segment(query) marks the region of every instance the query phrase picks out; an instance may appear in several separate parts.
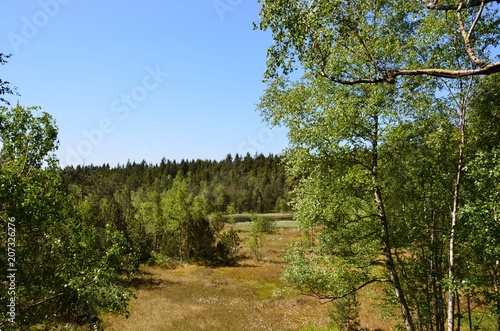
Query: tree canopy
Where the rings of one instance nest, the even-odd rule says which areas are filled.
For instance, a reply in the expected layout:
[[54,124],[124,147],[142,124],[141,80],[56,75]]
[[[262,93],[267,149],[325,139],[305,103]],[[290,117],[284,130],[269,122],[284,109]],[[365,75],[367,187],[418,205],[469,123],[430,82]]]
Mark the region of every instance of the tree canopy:
[[[406,330],[455,330],[455,321],[460,325],[463,299],[481,301],[462,285],[481,275],[489,279],[478,286],[490,293],[498,293],[494,271],[488,278],[484,270],[470,268],[470,263],[463,258],[472,240],[467,234],[472,225],[463,218],[471,196],[473,182],[481,177],[476,165],[494,168],[497,129],[481,135],[478,123],[496,123],[495,111],[490,111],[492,96],[498,92],[498,85],[480,77],[500,72],[497,47],[500,40],[500,15],[495,1],[282,1],[261,1],[260,21],[255,27],[272,32],[273,42],[267,53],[267,69],[264,76],[268,86],[258,107],[270,124],[289,126],[290,147],[287,151],[288,173],[299,181],[292,193],[292,204],[297,218],[307,232],[315,235],[291,253],[292,266],[284,277],[308,293],[326,300],[345,298],[376,282],[389,284]],[[475,217],[479,229],[492,222],[490,218]],[[477,132],[484,142],[478,145],[468,132]],[[495,295],[487,308],[496,311],[498,299]],[[468,305],[469,321],[472,327],[472,311]],[[496,322],[500,329],[500,314]],[[487,154],[480,153],[487,146]]]
[[[263,30],[270,30],[275,41],[268,51],[268,66],[265,77],[270,78],[282,73],[286,74],[296,69],[297,63],[305,70],[322,76],[335,83],[345,84],[393,82],[400,76],[428,76],[456,78],[474,75],[485,75],[500,72],[500,62],[495,58],[494,49],[500,40],[499,29],[500,17],[494,0],[448,1],[407,1],[385,0],[361,1],[284,1],[262,1],[261,20],[257,26]],[[447,53],[457,51],[450,57]]]

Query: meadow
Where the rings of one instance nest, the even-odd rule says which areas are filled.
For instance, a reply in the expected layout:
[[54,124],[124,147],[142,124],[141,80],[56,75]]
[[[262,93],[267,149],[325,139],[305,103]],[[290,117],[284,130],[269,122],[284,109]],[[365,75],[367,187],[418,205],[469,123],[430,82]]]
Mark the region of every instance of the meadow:
[[[216,267],[188,264],[173,267],[173,263],[162,263],[152,266],[143,266],[140,273],[133,281],[134,291],[137,297],[131,302],[129,318],[118,315],[106,315],[102,317],[104,329],[112,331],[143,330],[336,330],[336,326],[330,325],[329,311],[333,310],[332,305],[302,294],[291,286],[282,283],[280,277],[286,265],[284,258],[287,247],[295,241],[301,240],[302,236],[293,220],[282,220],[277,222],[276,232],[265,235],[264,250],[264,259],[259,262],[253,260],[247,244],[250,227],[249,222],[238,222],[233,226],[242,240],[240,255],[235,266],[222,266]],[[393,325],[387,321],[379,318],[379,309],[367,305],[361,310],[362,326],[368,329],[392,329]],[[365,295],[374,296],[366,290]]]

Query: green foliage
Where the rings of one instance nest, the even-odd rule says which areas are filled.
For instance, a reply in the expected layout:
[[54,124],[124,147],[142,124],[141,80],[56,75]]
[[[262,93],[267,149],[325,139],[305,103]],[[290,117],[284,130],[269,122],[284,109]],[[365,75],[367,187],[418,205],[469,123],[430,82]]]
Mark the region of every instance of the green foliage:
[[275,220],[267,217],[260,216],[254,217],[256,216],[252,216],[251,219],[251,227],[257,232],[269,234],[274,232],[276,229],[276,224],[277,224]]
[[211,230],[215,233],[218,233],[222,231],[225,225],[226,221],[226,220],[221,213],[213,213],[209,215],[208,216],[208,221],[210,225]]
[[[380,82],[395,83],[395,78],[401,75],[434,75],[442,77],[461,77],[452,70],[468,69],[471,63],[478,64],[477,59],[469,56],[466,48],[485,64],[494,63],[495,56],[490,51],[489,47],[498,45],[499,36],[498,25],[499,20],[497,8],[491,2],[487,4],[476,19],[479,3],[474,3],[469,6],[460,6],[458,1],[449,1],[450,9],[441,9],[439,5],[430,9],[425,4],[437,4],[433,2],[403,2],[394,0],[382,1],[317,1],[313,2],[300,0],[288,1],[283,0],[275,1],[260,0],[261,6],[260,19],[256,27],[264,31],[270,31],[273,37],[273,43],[267,51],[267,67],[265,78],[271,81],[280,75],[288,75],[299,68],[322,76],[335,83],[375,83]],[[464,25],[464,32],[470,34],[467,38],[471,43],[467,43],[458,27]]]
[[[242,211],[272,211],[279,199],[281,208],[286,204],[289,185],[286,181],[280,157],[257,155],[253,158],[248,154],[244,157],[230,155],[223,161],[182,161],[178,163],[163,159],[159,165],[149,165],[144,162],[138,164],[132,163],[114,168],[104,165],[100,167],[91,166],[63,169],[63,175],[69,186],[70,193],[79,201],[77,208],[93,224],[109,223],[122,232],[131,250],[140,262],[153,263],[157,260],[176,259],[180,261],[207,262],[219,262],[232,261],[240,248],[239,238],[234,230],[224,231],[227,221],[224,213]],[[264,220],[261,225],[267,228],[263,231],[272,231],[273,221]]]
[[474,96],[472,102],[472,106],[474,110],[469,116],[470,126],[470,138],[475,150],[490,151],[496,148],[500,145],[500,130],[497,129],[500,127],[500,106],[497,104],[500,99],[500,75],[492,75],[481,79],[475,87]]
[[339,330],[346,331],[353,331],[358,330],[360,326],[359,315],[360,308],[360,304],[355,294],[353,294],[337,300],[333,302],[335,313],[330,313],[330,317],[333,322],[338,326]]
[[39,168],[45,165],[52,167],[56,166],[57,162],[53,153],[56,149],[58,144],[57,137],[58,131],[54,124],[54,121],[48,113],[42,112],[41,116],[35,118],[33,114],[41,109],[38,107],[29,107],[25,109],[19,105],[14,108],[8,109],[4,107],[1,108],[1,123],[2,132],[1,136],[2,144],[2,153],[0,157],[3,163],[18,167],[22,172],[27,171],[32,168]]
[[[81,323],[95,319],[102,310],[126,314],[128,303],[133,294],[122,284],[120,277],[132,274],[138,267],[135,257],[123,234],[119,232],[113,224],[101,222],[100,208],[111,208],[110,201],[104,200],[99,205],[89,198],[78,203],[70,197],[53,153],[57,146],[57,129],[52,118],[46,112],[36,116],[32,113],[38,111],[37,107],[25,108],[18,106],[12,109],[1,108],[0,113],[0,138],[2,146],[0,157],[0,218],[5,225],[9,219],[15,219],[16,245],[15,266],[17,270],[16,281],[16,329],[43,324],[45,328],[62,323]],[[2,231],[0,237],[2,255],[7,256],[7,232]],[[7,282],[0,283],[1,304],[6,306]],[[13,327],[5,321],[7,315],[1,315],[0,322],[1,327]],[[0,262],[3,271],[8,269],[6,259]]]
[[[447,313],[452,321],[454,304],[455,289],[461,288],[469,298],[477,293],[472,285],[476,279],[484,279],[484,272],[469,261],[475,260],[468,253],[474,241],[469,237],[474,221],[478,230],[489,223],[485,213],[469,213],[469,222],[457,223],[456,211],[473,201],[492,214],[484,196],[480,203],[471,184],[481,175],[470,172],[471,177],[464,178],[463,166],[478,150],[490,151],[498,145],[497,101],[498,97],[498,75],[485,79],[477,87],[475,78],[465,79],[460,76],[479,72],[488,66],[496,68],[484,74],[497,73],[500,63],[492,63],[496,52],[489,52],[500,40],[498,9],[490,2],[450,2],[350,1],[263,1],[258,28],[272,32],[273,43],[268,50],[265,76],[268,86],[258,108],[269,123],[289,127],[290,148],[286,152],[287,171],[297,184],[291,195],[296,218],[309,235],[306,245],[296,247],[290,257],[292,264],[283,277],[304,291],[322,298],[342,297],[375,281],[389,281],[393,289],[394,300],[400,307],[406,329],[444,329]],[[493,292],[492,282],[475,286]],[[455,78],[434,80],[432,76]],[[482,186],[482,192],[495,192]],[[474,136],[468,141],[469,128]],[[298,69],[302,75],[290,74]],[[493,168],[489,163],[482,171]],[[498,242],[489,240],[495,248]]]
[[290,210],[287,204],[290,184],[287,180],[280,156],[273,155],[265,156],[261,154],[253,156],[248,154],[243,157],[237,154],[234,158],[227,159],[222,161],[198,160],[176,162],[164,160],[159,164],[135,163],[129,163],[112,168],[107,165],[98,166],[92,165],[63,168],[63,175],[68,183],[73,194],[78,195],[90,195],[90,188],[99,196],[110,195],[119,190],[128,190],[129,195],[140,190],[148,190],[154,188],[158,192],[170,191],[174,179],[179,175],[186,178],[187,192],[192,195],[193,213],[205,216],[215,213],[229,214],[247,212],[274,212],[279,198],[279,208],[286,212]]
[[252,254],[253,258],[257,261],[262,261],[264,254],[264,236],[265,232],[263,232],[263,222],[259,221],[259,217],[252,220],[250,228],[250,236],[248,240],[248,246]]
[[500,324],[500,268],[499,264],[500,248],[500,189],[498,185],[500,181],[500,148],[489,151],[478,153],[467,169],[468,174],[475,180],[473,189],[471,193],[471,198],[462,210],[461,217],[467,229],[463,234],[461,242],[465,267],[463,271],[463,289],[471,296],[481,295],[488,302],[492,313]]
[[218,237],[218,241],[216,247],[218,256],[224,261],[230,261],[235,258],[241,249],[241,240],[238,235],[236,231],[232,228],[230,230],[220,233]]

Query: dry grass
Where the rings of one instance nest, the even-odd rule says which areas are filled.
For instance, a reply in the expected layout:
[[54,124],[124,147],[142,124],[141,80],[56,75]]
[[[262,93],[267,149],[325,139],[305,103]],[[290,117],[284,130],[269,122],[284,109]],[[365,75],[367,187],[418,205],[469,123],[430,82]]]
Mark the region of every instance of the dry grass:
[[[115,331],[140,330],[311,330],[328,330],[328,311],[332,309],[331,304],[322,304],[316,299],[305,296],[281,283],[280,277],[286,265],[282,255],[289,244],[300,239],[300,232],[287,221],[279,225],[278,232],[265,236],[264,257],[263,262],[256,262],[251,259],[246,243],[250,224],[236,224],[235,229],[243,241],[242,258],[235,267],[212,267],[188,265],[175,269],[147,266],[141,267],[142,274],[134,280],[134,286],[137,299],[132,301],[129,319],[116,315],[107,315],[102,317],[105,330]],[[393,330],[393,323],[381,320],[380,311],[370,299],[374,293],[366,291],[362,294],[361,301],[370,302],[362,306],[362,326],[372,329]]]

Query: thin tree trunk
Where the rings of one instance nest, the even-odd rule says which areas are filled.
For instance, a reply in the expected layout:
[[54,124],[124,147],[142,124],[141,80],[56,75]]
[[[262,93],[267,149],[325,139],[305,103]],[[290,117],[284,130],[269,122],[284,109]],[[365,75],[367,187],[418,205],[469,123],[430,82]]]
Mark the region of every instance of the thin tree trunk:
[[449,245],[449,260],[448,275],[449,279],[448,292],[448,306],[447,304],[448,331],[454,331],[455,293],[458,293],[455,288],[455,241],[457,222],[457,215],[459,207],[459,197],[464,159],[465,139],[465,121],[468,99],[468,95],[473,80],[469,80],[469,89],[465,92],[461,81],[459,82],[460,86],[460,90],[462,93],[458,107],[459,111],[460,125],[459,123],[460,138],[457,171],[454,185],[453,204],[451,215],[451,227]]
[[448,288],[449,286],[448,293],[447,316],[448,321],[447,322],[448,327],[448,331],[454,331],[454,305],[455,301],[454,288],[454,255],[455,237],[456,215],[455,206],[453,207],[454,211],[452,213],[452,222],[450,238],[449,247],[449,264],[448,273],[449,281]]
[[467,306],[468,312],[469,326],[469,330],[473,330],[472,312],[471,309],[471,301],[470,294],[467,294]]
[[381,238],[386,267],[389,273],[390,279],[394,289],[396,297],[399,303],[406,330],[409,331],[414,331],[414,326],[412,316],[405,298],[393,258],[390,239],[390,235],[387,216],[385,211],[380,186],[378,182],[378,138],[379,122],[378,115],[373,116],[374,124],[372,142],[372,179],[374,186],[374,196],[377,207],[381,228]]
[[442,275],[439,268],[439,242],[437,242],[435,233],[437,232],[436,225],[436,217],[433,213],[432,231],[431,236],[431,250],[432,252],[430,261],[431,265],[431,276],[434,306],[434,312],[435,330],[440,331],[444,331],[445,329],[443,311],[443,305],[442,290],[440,286],[441,277]]
[[446,307],[444,294],[443,285],[442,281],[444,277],[444,272],[443,272],[441,264],[439,264],[441,261],[439,257],[444,255],[442,251],[440,251],[438,256],[437,254],[436,257],[436,264],[437,278],[439,281],[437,285],[438,290],[439,306],[439,327],[438,331],[445,331],[445,321],[446,323],[445,315],[445,311]]
[[179,264],[182,265],[183,263],[183,258],[182,241],[182,231],[183,230],[179,229]]
[[455,184],[453,203],[453,207],[451,217],[451,228],[449,244],[449,260],[448,275],[449,279],[448,290],[448,296],[447,315],[448,321],[447,323],[448,327],[448,331],[454,331],[454,324],[455,302],[455,274],[454,270],[455,266],[454,262],[455,248],[455,234],[457,222],[458,200],[461,177],[462,166],[463,156],[463,148],[461,143],[459,150],[459,162]]
[[381,224],[382,238],[382,242],[385,261],[386,268],[388,269],[392,285],[393,285],[396,296],[398,300],[405,325],[405,329],[408,331],[413,331],[414,327],[412,317],[404,295],[398,275],[396,270],[394,261],[391,250],[388,222],[382,200],[381,192],[379,187],[376,187],[374,194],[377,205],[379,217]]

